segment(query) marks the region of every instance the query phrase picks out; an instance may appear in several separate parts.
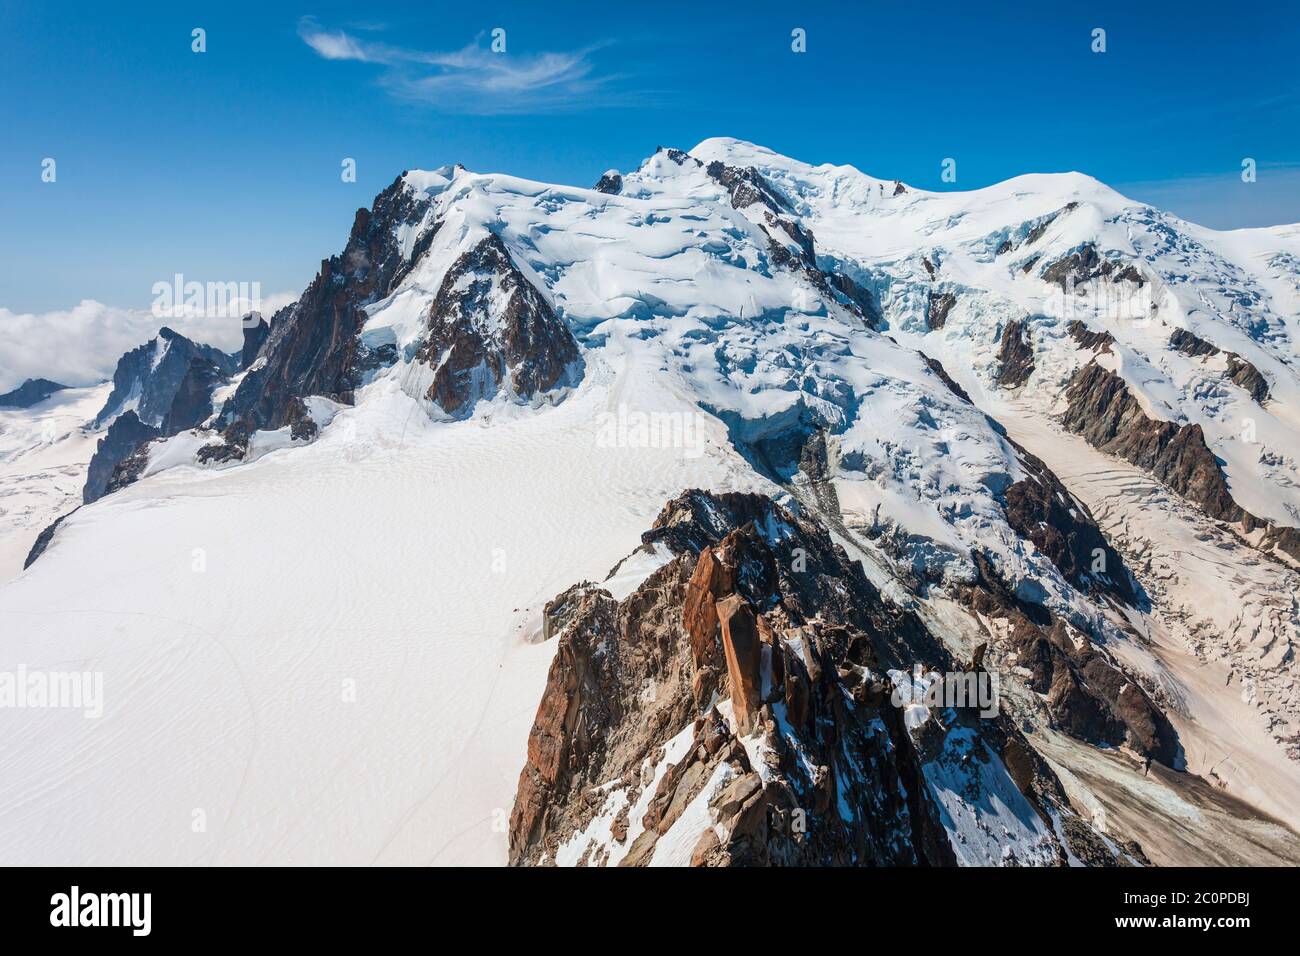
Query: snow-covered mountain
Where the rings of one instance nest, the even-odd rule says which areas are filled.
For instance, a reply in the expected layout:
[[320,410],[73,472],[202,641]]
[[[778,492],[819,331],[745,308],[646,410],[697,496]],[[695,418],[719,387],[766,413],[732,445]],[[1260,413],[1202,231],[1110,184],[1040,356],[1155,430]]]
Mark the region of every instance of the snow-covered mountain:
[[[687,152],[661,148],[634,171],[606,173],[593,190],[449,168],[405,173],[357,216],[347,241],[298,300],[249,333],[241,359],[193,356],[160,405],[126,372],[106,405],[153,431],[124,438],[103,497],[61,520],[28,570],[0,590],[5,668],[81,661],[104,672],[105,714],[94,721],[52,710],[2,712],[0,855],[27,862],[993,863],[1294,862],[1300,859],[1300,699],[1295,688],[1300,491],[1295,325],[1300,319],[1300,227],[1214,233],[1137,203],[1080,174],[1026,176],[975,192],[929,193],[842,167],[810,166],[743,142],[714,138]],[[996,677],[997,715],[926,701],[935,673]],[[179,393],[203,410],[167,421]],[[204,360],[217,370],[186,390]]]

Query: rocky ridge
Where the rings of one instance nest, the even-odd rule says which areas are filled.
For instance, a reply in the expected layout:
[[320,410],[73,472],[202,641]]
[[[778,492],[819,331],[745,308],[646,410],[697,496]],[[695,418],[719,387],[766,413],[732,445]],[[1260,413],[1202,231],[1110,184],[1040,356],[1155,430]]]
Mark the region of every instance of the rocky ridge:
[[1114,851],[1071,808],[1053,772],[1011,722],[964,706],[930,709],[914,700],[931,670],[951,670],[955,662],[916,617],[886,601],[816,522],[795,516],[762,496],[691,491],[668,503],[642,541],[646,547],[664,544],[676,555],[621,603],[593,584],[576,585],[547,606],[548,631],[559,638],[511,818],[511,861],[516,864],[871,865],[983,863],[1055,866],[1079,858],[1107,865],[1143,859],[1135,845]]

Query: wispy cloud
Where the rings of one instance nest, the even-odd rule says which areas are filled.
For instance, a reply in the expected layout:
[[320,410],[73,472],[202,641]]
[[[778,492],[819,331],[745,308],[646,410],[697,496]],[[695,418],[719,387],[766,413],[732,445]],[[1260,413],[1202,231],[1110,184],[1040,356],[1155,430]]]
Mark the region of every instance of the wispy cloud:
[[419,50],[359,37],[341,29],[328,29],[309,16],[299,21],[299,36],[317,54],[327,60],[360,62],[382,66],[379,85],[397,99],[426,105],[447,112],[481,114],[554,112],[590,104],[592,95],[607,88],[616,77],[597,75],[591,58],[598,45],[567,52],[497,53],[483,43],[484,37],[460,50],[444,51]]

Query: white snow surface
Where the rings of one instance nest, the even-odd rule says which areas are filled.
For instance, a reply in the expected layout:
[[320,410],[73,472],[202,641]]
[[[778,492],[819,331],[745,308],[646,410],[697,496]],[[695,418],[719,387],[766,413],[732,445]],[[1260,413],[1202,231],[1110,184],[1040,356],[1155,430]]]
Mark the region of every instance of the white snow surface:
[[95,386],[62,390],[28,409],[0,408],[0,583],[17,575],[38,534],[51,522],[79,505],[86,478],[86,469],[100,436],[90,424],[107,399],[112,384],[105,383]]
[[[434,199],[425,221],[398,232],[407,254],[437,221],[437,236],[395,291],[369,308],[363,341],[397,346],[398,363],[371,376],[350,409],[308,402],[321,434],[306,446],[260,432],[247,461],[202,469],[192,454],[213,436],[190,432],[152,447],[146,477],[68,518],[43,558],[0,590],[0,670],[79,667],[104,673],[105,711],[97,721],[59,710],[0,710],[0,861],[15,863],[503,863],[505,826],[554,643],[531,643],[544,602],[578,580],[600,580],[635,548],[665,501],[688,487],[777,491],[731,444],[769,437],[799,419],[833,431],[835,484],[846,512],[872,513],[911,532],[914,559],[957,581],[970,576],[969,550],[983,548],[1007,577],[1062,614],[1119,633],[1035,548],[1008,528],[997,496],[1022,474],[1013,449],[978,409],[958,400],[916,353],[935,355],[987,411],[1001,327],[1012,318],[1030,321],[1039,367],[1021,397],[1047,415],[1069,373],[1089,357],[1066,336],[1059,291],[1019,267],[1033,253],[1045,263],[1088,242],[1136,261],[1150,281],[1118,310],[1089,307],[1085,321],[1116,335],[1114,365],[1155,416],[1201,422],[1243,507],[1288,524],[1300,514],[1296,347],[1300,235],[1294,227],[1217,234],[1139,205],[1081,174],[1027,176],[971,193],[901,192],[850,167],[809,166],[737,140],[709,139],[691,154],[760,170],[815,235],[819,260],[877,292],[890,328],[877,334],[797,272],[773,264],[758,205],[738,212],[702,165],[657,153],[625,178],[621,196],[450,167],[406,174],[407,187]],[[466,421],[437,421],[425,398],[428,368],[412,361],[447,267],[491,231],[500,235],[519,266],[576,334],[587,367],[581,384],[556,404],[485,400]],[[1276,399],[1263,409],[1204,363],[1162,347],[1175,325],[1240,354],[1266,373]],[[998,832],[1031,858],[1043,837],[1008,794],[998,796]],[[662,442],[606,427],[632,413],[672,422],[690,441]],[[933,288],[960,292],[944,329],[927,331],[924,301]],[[626,591],[666,557],[639,553],[612,585]],[[1263,452],[1234,439],[1248,413]],[[1058,214],[1031,245],[1030,230]]]

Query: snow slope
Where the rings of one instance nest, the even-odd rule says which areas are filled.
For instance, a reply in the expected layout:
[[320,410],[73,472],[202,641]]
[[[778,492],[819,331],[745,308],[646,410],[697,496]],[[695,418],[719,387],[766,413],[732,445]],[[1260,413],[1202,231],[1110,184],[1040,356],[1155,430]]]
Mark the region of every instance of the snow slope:
[[[763,460],[772,441],[819,427],[833,435],[833,483],[844,511],[907,530],[901,555],[858,537],[874,576],[898,576],[886,590],[942,616],[901,584],[908,568],[943,590],[971,581],[978,550],[1016,587],[1156,675],[1159,655],[1133,640],[1133,623],[1080,592],[1007,521],[1000,495],[1025,475],[1015,449],[984,412],[1008,416],[1012,435],[1053,466],[1047,415],[1073,370],[1089,358],[1066,334],[1060,291],[1022,265],[1033,254],[1046,263],[1089,242],[1138,262],[1148,281],[1115,308],[1086,301],[1086,322],[1114,333],[1113,364],[1154,416],[1202,424],[1242,506],[1286,524],[1300,514],[1295,357],[1300,236],[1294,228],[1215,234],[1137,205],[1083,175],[1027,176],[971,193],[927,194],[842,167],[811,167],[736,140],[706,140],[689,155],[661,150],[624,178],[619,195],[449,167],[405,174],[405,189],[429,203],[422,221],[400,225],[394,238],[413,265],[391,293],[367,306],[361,341],[391,348],[392,361],[367,370],[353,408],[310,399],[317,437],[293,442],[286,429],[256,435],[245,461],[199,466],[194,454],[216,436],[200,429],[151,445],[144,479],[73,514],[38,563],[0,589],[0,669],[88,669],[104,673],[105,711],[97,720],[59,709],[0,711],[0,861],[16,863],[496,863],[505,860],[505,823],[553,645],[539,642],[542,605],[577,580],[600,580],[633,549],[665,501],[688,487],[781,493],[782,463]],[[448,421],[428,399],[429,367],[417,360],[430,309],[449,267],[491,231],[578,339],[587,371],[578,387],[527,404],[501,394],[461,421]],[[799,241],[755,204],[738,209],[707,163],[757,168],[816,240],[816,267],[847,276],[878,297],[888,328],[880,332],[805,269],[787,264]],[[1230,789],[1296,824],[1300,809],[1278,792],[1295,777],[1269,728],[1253,728]],[[1165,348],[1170,328],[1183,327],[1251,361],[1268,377],[1274,399],[1262,407],[1210,365]],[[994,387],[1000,331],[1011,320],[1031,321],[1037,369],[1013,408]],[[1199,704],[1190,692],[1181,715],[1189,741],[1223,738],[1239,710]],[[943,329],[926,327],[927,296],[939,289],[961,293]],[[626,594],[656,563],[643,557],[623,568],[615,590]],[[960,400],[918,352],[937,357],[977,403]],[[1174,694],[1191,678],[1172,650],[1164,659]],[[1266,455],[1235,440],[1248,412]],[[1192,769],[1210,772],[1212,756],[1189,747]],[[949,629],[955,645],[967,640],[969,620]],[[1197,570],[1184,587],[1213,584]]]
[[[536,414],[509,409],[451,425],[433,423],[390,383],[379,383],[308,447],[273,451],[248,465],[217,471],[178,466],[97,502],[68,520],[48,553],[0,596],[5,634],[0,669],[95,669],[104,672],[105,712],[97,721],[60,710],[0,710],[5,740],[0,779],[0,858],[9,863],[491,863],[505,860],[505,821],[552,646],[526,642],[540,630],[540,606],[574,579],[600,579],[635,545],[663,499],[687,485],[752,485],[742,462],[715,440],[711,454],[690,459],[669,448],[602,448],[592,421],[613,398],[658,401],[636,369],[619,379],[603,366],[574,400]],[[203,811],[207,830],[194,833],[195,811]]]
[[106,383],[96,386],[64,390],[27,409],[0,409],[0,581],[6,581],[18,574],[38,534],[51,522],[80,504],[86,469],[98,440],[90,424],[107,399],[111,386]]

